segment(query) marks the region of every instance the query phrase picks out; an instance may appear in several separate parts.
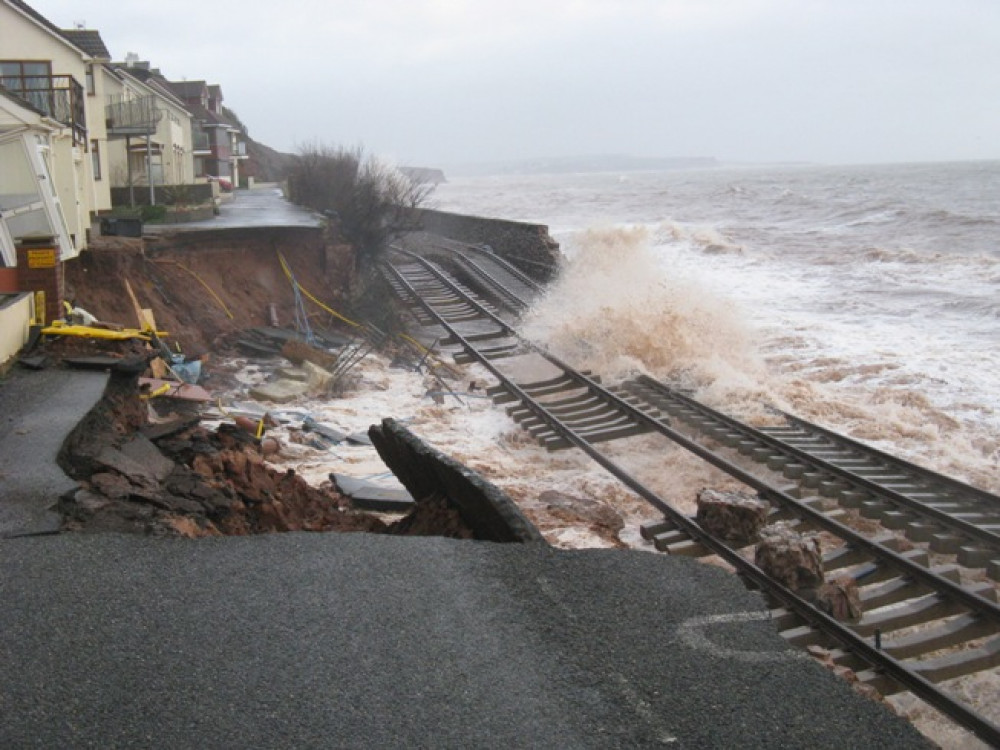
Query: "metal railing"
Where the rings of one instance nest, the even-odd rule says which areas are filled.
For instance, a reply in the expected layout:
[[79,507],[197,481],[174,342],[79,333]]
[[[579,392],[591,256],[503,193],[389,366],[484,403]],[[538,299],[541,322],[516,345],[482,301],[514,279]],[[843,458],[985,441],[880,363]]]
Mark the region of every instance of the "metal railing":
[[0,84],[11,93],[19,97],[49,117],[71,128],[73,134],[74,144],[86,146],[87,142],[87,133],[84,91],[83,86],[70,75],[4,75],[0,80]]
[[124,95],[109,96],[109,102],[105,108],[106,125],[110,135],[122,131],[147,133],[155,130],[163,115],[163,111],[156,107],[156,96],[150,95],[127,99]]

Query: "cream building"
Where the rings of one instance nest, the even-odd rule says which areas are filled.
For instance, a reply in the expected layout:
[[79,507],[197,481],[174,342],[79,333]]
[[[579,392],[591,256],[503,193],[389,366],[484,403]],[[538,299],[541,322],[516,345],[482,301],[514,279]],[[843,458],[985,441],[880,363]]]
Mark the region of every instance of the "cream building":
[[[16,265],[15,240],[35,236],[50,236],[55,238],[61,249],[71,244],[58,194],[53,188],[55,182],[52,176],[50,139],[62,128],[61,124],[25,102],[0,89],[0,270],[9,269]],[[11,291],[4,285],[3,291]]]
[[46,160],[65,220],[68,236],[59,238],[61,259],[69,259],[87,246],[89,232],[96,212],[111,208],[110,185],[105,176],[107,139],[103,82],[98,67],[110,58],[97,32],[59,29],[21,0],[0,0],[0,85],[59,127],[49,135],[47,144],[37,145]]
[[111,184],[116,187],[130,186],[136,190],[154,185],[185,185],[194,183],[194,149],[192,135],[192,115],[170,89],[157,70],[129,55],[127,62],[102,66],[102,75],[107,98],[106,123],[109,142],[108,152]]

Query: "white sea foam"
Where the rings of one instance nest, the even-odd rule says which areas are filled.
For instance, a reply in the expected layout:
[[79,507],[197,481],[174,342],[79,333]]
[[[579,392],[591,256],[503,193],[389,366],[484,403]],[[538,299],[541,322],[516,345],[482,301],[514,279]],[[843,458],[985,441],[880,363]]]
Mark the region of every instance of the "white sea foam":
[[570,262],[555,287],[529,316],[531,333],[574,361],[604,374],[645,372],[690,386],[716,405],[747,416],[760,413],[760,403],[771,403],[1000,492],[1000,419],[995,395],[1000,392],[1000,292],[1000,247],[997,243],[1000,209],[990,197],[1000,193],[1000,162],[962,165],[724,170],[633,174],[624,182],[611,175],[568,175],[458,180],[444,186],[436,198],[441,209],[543,222],[555,226]]

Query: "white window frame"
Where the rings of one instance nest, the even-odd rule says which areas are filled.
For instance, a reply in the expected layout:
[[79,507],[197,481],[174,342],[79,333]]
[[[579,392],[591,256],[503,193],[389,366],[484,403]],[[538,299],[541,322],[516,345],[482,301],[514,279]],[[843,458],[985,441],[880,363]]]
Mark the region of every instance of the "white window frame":
[[59,247],[61,260],[65,260],[76,256],[78,251],[71,240],[46,157],[48,150],[47,137],[33,132],[19,132],[0,135],[0,143],[19,142],[28,158],[29,165],[34,172],[38,183],[40,200],[8,211],[0,211],[0,250],[3,254],[5,263],[10,266],[16,265],[16,253],[12,236],[7,226],[7,219],[29,210],[43,209],[45,213]]

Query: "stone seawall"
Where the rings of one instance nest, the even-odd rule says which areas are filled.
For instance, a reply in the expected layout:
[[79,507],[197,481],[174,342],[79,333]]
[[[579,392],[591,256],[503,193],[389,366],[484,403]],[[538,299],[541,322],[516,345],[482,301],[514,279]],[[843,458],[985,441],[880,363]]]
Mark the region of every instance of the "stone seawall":
[[558,243],[549,236],[548,226],[527,223],[458,214],[428,209],[420,211],[423,228],[427,231],[467,243],[489,245],[496,254],[508,261],[533,278],[543,283],[550,281],[558,270],[561,257]]

